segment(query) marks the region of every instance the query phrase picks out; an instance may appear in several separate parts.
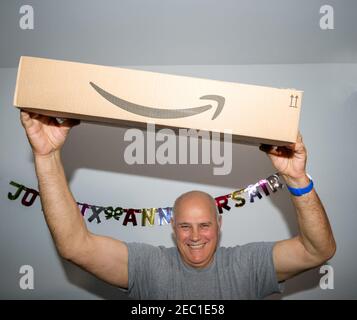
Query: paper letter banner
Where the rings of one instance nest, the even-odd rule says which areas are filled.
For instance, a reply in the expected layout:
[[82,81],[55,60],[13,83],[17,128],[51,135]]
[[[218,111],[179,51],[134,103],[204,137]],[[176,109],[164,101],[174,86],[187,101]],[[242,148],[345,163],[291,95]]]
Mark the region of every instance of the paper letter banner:
[[[169,224],[173,213],[173,207],[141,208],[124,208],[120,206],[101,206],[93,204],[77,202],[77,204],[83,217],[90,223],[95,221],[97,224],[109,220],[119,222],[124,226],[146,226],[148,227],[156,225],[160,226]],[[284,186],[280,181],[278,172],[265,179],[259,180],[257,183],[248,185],[247,187],[238,189],[228,194],[215,197],[216,204],[219,214],[223,214],[225,211],[229,211],[233,208],[242,207],[247,203],[253,203],[263,198],[263,195],[268,196]],[[15,181],[10,181],[11,191],[8,192],[8,199],[13,201],[18,200],[22,205],[27,207],[32,206],[40,195],[38,191],[27,187]]]

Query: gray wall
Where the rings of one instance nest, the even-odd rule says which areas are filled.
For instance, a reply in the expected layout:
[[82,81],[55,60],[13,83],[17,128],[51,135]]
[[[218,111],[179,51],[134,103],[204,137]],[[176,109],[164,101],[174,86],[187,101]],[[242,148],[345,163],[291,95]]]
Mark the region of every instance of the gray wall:
[[[329,215],[339,249],[329,264],[334,268],[334,290],[322,290],[319,286],[320,275],[318,269],[311,270],[287,282],[285,293],[271,299],[357,299],[357,281],[354,275],[357,265],[355,249],[357,237],[356,233],[355,166],[357,155],[354,147],[357,121],[357,94],[356,1],[278,1],[262,1],[116,1],[61,1],[28,1],[35,9],[35,30],[21,30],[18,24],[21,1],[3,1],[0,5],[0,102],[1,106],[0,127],[0,201],[1,205],[0,242],[1,261],[0,284],[0,299],[43,299],[47,298],[72,299],[126,299],[124,294],[63,260],[57,255],[43,217],[38,199],[32,207],[23,207],[19,201],[9,201],[7,193],[15,189],[8,184],[12,180],[37,188],[31,152],[19,120],[19,112],[12,105],[18,57],[24,54],[109,65],[128,66],[138,69],[277,87],[293,87],[304,91],[300,128],[309,152],[308,172],[313,176],[317,190]],[[233,144],[233,170],[229,176],[212,176],[212,165],[129,166],[124,162],[123,152],[127,144],[122,138],[126,129],[83,123],[72,131],[63,151],[63,160],[70,187],[77,201],[106,205],[111,204],[126,207],[154,207],[170,205],[180,193],[193,189],[201,189],[215,196],[225,194],[266,177],[274,171],[268,158],[255,147]],[[233,209],[224,215],[221,245],[227,246],[255,241],[273,241],[290,237],[297,232],[294,210],[287,191],[283,190],[273,195],[239,209]],[[128,241],[141,241],[157,245],[173,246],[170,226],[139,227],[125,227],[113,220],[99,224],[87,223],[90,231]],[[322,31],[319,27],[319,7],[324,4],[333,5],[335,13],[335,29]],[[19,270],[22,265],[31,265],[35,272],[35,290],[22,290],[19,286]]]

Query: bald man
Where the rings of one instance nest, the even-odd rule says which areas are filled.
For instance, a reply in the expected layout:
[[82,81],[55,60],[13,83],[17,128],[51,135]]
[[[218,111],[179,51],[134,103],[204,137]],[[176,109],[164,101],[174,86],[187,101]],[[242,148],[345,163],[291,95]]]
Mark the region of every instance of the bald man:
[[21,120],[33,152],[42,205],[46,220],[59,253],[64,258],[76,264],[103,280],[127,291],[130,297],[141,299],[260,299],[273,293],[281,291],[281,283],[299,273],[322,264],[334,255],[336,246],[332,231],[325,211],[309,177],[306,173],[306,150],[300,133],[296,143],[286,147],[261,146],[261,150],[267,153],[276,169],[284,178],[290,190],[293,203],[296,208],[299,234],[293,238],[276,242],[259,242],[227,248],[218,246],[222,218],[217,213],[214,199],[206,193],[194,191],[183,194],[175,201],[172,226],[177,246],[171,248],[159,247],[138,243],[125,243],[119,240],[94,234],[89,231],[68,186],[60,156],[61,149],[71,128],[80,122],[73,120],[69,120],[59,123],[53,118],[21,111]]

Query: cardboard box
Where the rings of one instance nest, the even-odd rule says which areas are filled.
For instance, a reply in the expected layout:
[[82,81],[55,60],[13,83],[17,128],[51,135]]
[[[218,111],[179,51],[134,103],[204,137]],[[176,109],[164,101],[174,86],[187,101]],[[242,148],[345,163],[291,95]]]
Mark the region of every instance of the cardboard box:
[[296,142],[302,97],[302,92],[294,89],[281,89],[236,83],[219,81],[120,68],[31,57],[21,57],[19,65],[14,100],[14,105],[25,110],[51,116],[119,124],[120,125],[144,125],[148,123],[166,127],[199,129],[224,133],[224,129],[232,130],[234,139],[251,144],[265,143],[280,145]]

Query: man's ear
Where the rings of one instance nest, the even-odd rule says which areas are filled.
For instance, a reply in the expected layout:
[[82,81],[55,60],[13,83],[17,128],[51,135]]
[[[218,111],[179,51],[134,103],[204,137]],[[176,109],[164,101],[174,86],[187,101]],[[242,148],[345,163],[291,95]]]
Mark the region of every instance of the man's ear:
[[170,221],[170,223],[173,231],[175,235],[175,229],[174,220],[171,216]]
[[170,222],[171,226],[174,239],[176,239],[175,224],[173,217],[172,219],[171,217]]
[[219,215],[218,219],[219,229],[221,229],[222,223],[222,215]]

